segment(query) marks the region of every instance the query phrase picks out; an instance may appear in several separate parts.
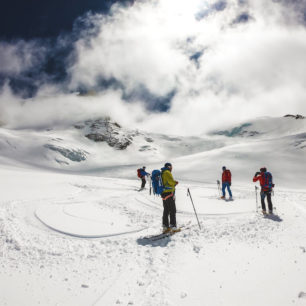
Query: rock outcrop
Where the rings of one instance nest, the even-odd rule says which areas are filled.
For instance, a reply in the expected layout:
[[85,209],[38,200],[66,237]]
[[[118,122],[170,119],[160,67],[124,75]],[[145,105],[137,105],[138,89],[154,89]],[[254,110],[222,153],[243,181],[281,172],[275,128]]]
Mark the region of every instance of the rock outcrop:
[[283,116],[286,117],[297,119],[305,119],[305,117],[301,115],[297,114],[297,115],[286,114],[288,115]]
[[59,153],[66,158],[67,158],[72,161],[76,162],[80,162],[86,160],[86,156],[88,153],[88,152],[81,150],[68,149],[63,147],[57,146],[50,144],[45,144],[44,147],[51,150]]
[[114,149],[122,150],[126,149],[132,142],[133,138],[133,133],[129,133],[128,131],[123,130],[121,126],[117,123],[112,121],[108,118],[101,118],[94,120],[88,120],[83,123],[75,125],[75,128],[83,130],[85,137],[96,142],[106,142],[110,146],[116,148]]

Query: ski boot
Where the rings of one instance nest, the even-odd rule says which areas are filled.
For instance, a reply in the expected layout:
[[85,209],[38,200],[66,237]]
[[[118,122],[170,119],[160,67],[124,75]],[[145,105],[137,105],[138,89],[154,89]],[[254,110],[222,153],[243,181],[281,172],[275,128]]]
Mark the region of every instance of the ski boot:
[[181,229],[175,226],[171,226],[170,229],[170,230],[172,233],[179,232]]
[[171,230],[171,228],[169,227],[163,226],[163,228],[162,233],[165,234],[170,232]]

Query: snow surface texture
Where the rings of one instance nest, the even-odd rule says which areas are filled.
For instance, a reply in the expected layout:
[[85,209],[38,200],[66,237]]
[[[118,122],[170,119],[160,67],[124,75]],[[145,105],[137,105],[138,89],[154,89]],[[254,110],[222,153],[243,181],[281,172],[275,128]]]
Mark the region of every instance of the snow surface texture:
[[[163,240],[148,242],[141,238],[161,232],[162,200],[149,194],[149,189],[139,192],[140,182],[135,177],[142,151],[138,151],[141,140],[155,147],[156,155],[148,155],[147,171],[161,166],[163,158],[168,160],[172,151],[181,148],[185,138],[139,133],[125,150],[119,150],[104,143],[97,143],[86,138],[78,129],[45,131],[0,130],[1,167],[0,174],[1,197],[0,204],[0,305],[203,305],[268,306],[306,305],[306,192],[304,188],[305,178],[305,121],[292,118],[263,118],[243,127],[239,132],[256,130],[258,134],[251,136],[244,134],[230,137],[222,135],[205,136],[200,145],[192,138],[185,141],[191,146],[191,155],[184,147],[172,160],[174,178],[180,181],[176,194],[178,225],[188,225],[181,232]],[[276,185],[273,201],[278,218],[264,218],[256,205],[254,185],[251,180],[255,171],[264,164],[272,171]],[[233,201],[220,201],[216,181],[220,176],[220,169],[224,164],[233,171]],[[73,162],[59,151],[51,150],[43,145],[47,143],[76,152],[86,152],[87,160]],[[201,226],[200,230],[186,188],[190,188]],[[172,143],[163,151],[158,150],[166,143]],[[98,171],[92,171],[101,161],[102,165]],[[59,164],[56,159],[68,162]],[[95,159],[101,153],[101,159]]]

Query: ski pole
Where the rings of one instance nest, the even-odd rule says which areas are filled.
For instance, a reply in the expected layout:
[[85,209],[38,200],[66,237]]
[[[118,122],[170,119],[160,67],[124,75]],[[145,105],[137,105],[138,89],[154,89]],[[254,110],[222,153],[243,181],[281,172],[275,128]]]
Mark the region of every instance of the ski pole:
[[217,180],[217,184],[218,188],[219,196],[221,196],[221,193],[220,182],[221,181]]
[[255,187],[256,202],[256,212],[258,212],[258,204],[257,191],[258,187],[256,186]]
[[149,177],[150,184],[149,195],[151,195],[151,191],[152,185],[151,174]]
[[196,211],[192,198],[189,188],[187,188],[187,195],[189,195],[192,203],[193,207],[197,220],[200,230],[201,230],[200,222],[199,221]]

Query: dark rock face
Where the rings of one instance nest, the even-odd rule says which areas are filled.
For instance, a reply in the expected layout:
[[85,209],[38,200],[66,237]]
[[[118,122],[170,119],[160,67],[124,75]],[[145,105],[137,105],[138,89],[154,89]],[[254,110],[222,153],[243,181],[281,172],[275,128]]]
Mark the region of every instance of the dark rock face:
[[86,137],[96,142],[102,142],[107,140],[107,137],[104,135],[96,133],[90,133],[92,134],[87,134]]
[[81,130],[84,130],[85,137],[96,142],[106,142],[110,146],[116,149],[121,150],[125,149],[132,143],[133,137],[132,133],[126,132],[122,128],[118,123],[110,121],[110,118],[102,118],[94,120],[88,120],[83,124],[78,124],[74,127]]
[[145,140],[150,143],[154,142],[154,140],[153,139],[149,137],[145,137]]
[[286,115],[283,117],[298,119],[305,119],[305,117],[301,115],[297,114],[297,115],[286,114],[288,115]]
[[63,147],[57,146],[50,144],[45,144],[44,147],[59,153],[70,160],[76,162],[80,162],[86,160],[86,154],[88,154],[88,152],[80,150],[78,150],[68,149]]

